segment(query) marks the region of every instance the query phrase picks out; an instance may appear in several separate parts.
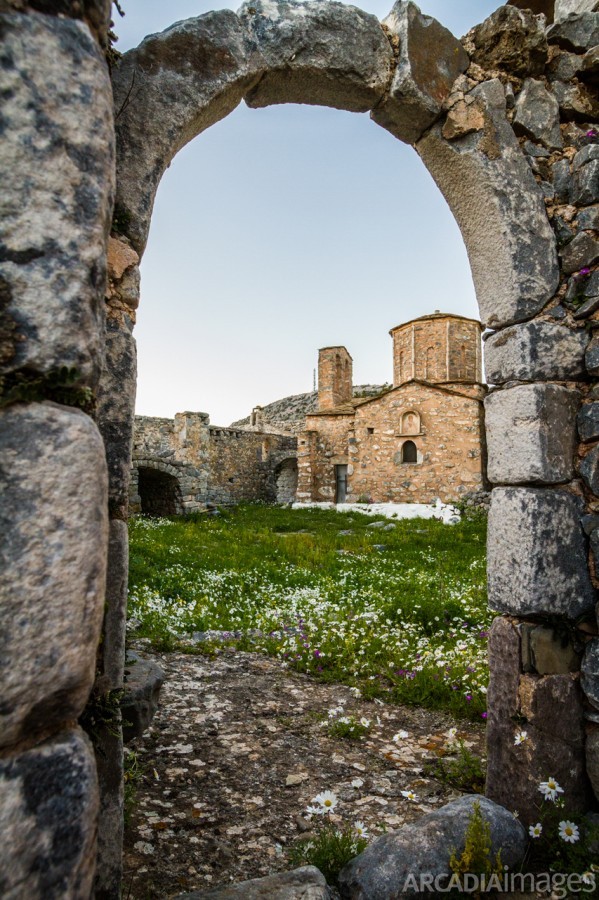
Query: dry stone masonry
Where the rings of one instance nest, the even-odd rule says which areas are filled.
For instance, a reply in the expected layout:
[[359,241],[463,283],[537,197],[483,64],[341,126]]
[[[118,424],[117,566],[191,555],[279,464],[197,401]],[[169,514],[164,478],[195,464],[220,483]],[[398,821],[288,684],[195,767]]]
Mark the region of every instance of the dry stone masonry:
[[[599,641],[595,606],[599,555],[599,439],[597,423],[599,356],[599,137],[599,3],[594,0],[534,0],[534,15],[519,2],[502,7],[460,43],[410,2],[397,2],[385,22],[338,2],[275,0],[198,16],[149,37],[113,65],[111,94],[104,55],[110,10],[109,0],[4,0],[0,1],[3,206],[0,242],[0,466],[3,473],[0,548],[6,665],[0,667],[0,893],[9,899],[119,897],[122,814],[122,739],[112,691],[122,686],[127,566],[126,526],[135,396],[135,345],[132,333],[139,296],[139,262],[147,240],[156,189],[167,166],[185,144],[245,101],[252,106],[295,101],[370,113],[375,122],[414,146],[452,208],[467,246],[487,341],[489,470],[495,480],[489,531],[489,587],[496,618],[490,648],[488,796],[527,818],[536,805],[537,783],[552,774],[564,788],[567,805],[583,809],[599,802]],[[530,741],[514,747],[514,721],[525,722]],[[82,714],[96,752],[76,721]]]

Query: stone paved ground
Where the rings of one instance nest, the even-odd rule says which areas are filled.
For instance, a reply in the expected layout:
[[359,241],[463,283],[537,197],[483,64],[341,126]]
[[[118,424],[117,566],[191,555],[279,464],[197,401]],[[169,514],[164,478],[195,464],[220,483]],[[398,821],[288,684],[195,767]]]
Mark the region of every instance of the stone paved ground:
[[[214,659],[180,654],[155,655],[167,676],[160,707],[149,732],[132,744],[143,771],[126,835],[124,897],[133,900],[173,897],[178,892],[230,883],[290,868],[285,850],[313,827],[303,814],[312,798],[323,789],[334,790],[340,801],[335,811],[343,822],[364,821],[373,835],[409,822],[455,798],[458,792],[423,774],[423,762],[442,751],[454,722],[447,714],[356,700],[348,687],[317,683],[308,677],[290,672],[275,660],[227,649]],[[320,724],[328,709],[344,702],[347,712],[372,719],[371,733],[359,742],[330,737]],[[482,752],[484,726],[460,724],[459,733],[475,752]],[[420,801],[411,802],[400,795],[407,788],[415,791]],[[410,735],[396,744],[391,738],[402,729]]]

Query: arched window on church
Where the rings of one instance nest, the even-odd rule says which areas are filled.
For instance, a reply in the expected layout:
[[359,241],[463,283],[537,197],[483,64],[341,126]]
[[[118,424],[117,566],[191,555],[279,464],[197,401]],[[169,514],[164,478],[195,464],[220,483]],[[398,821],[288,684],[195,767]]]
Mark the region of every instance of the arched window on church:
[[409,440],[403,443],[402,450],[402,454],[401,458],[403,463],[417,463],[417,449],[415,443]]

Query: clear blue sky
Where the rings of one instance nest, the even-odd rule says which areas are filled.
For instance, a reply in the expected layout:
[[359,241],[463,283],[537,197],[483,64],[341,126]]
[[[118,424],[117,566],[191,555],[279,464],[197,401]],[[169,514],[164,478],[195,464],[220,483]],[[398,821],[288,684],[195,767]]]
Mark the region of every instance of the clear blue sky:
[[[363,115],[310,106],[279,106],[250,111],[243,103],[231,115],[198,137],[178,154],[163,179],[158,192],[148,246],[142,265],[142,291],[136,331],[139,357],[138,414],[168,416],[182,410],[207,411],[213,423],[225,425],[248,414],[253,406],[311,389],[318,347],[343,343],[354,358],[354,384],[392,381],[391,326],[437,309],[477,317],[478,313],[466,252],[460,234],[447,205],[417,155]],[[203,0],[124,0],[125,18],[114,17],[121,52],[137,45],[144,36],[215,8]],[[496,0],[425,0],[420,7],[460,36],[500,5]],[[391,7],[380,0],[367,0],[361,7],[383,19]]]

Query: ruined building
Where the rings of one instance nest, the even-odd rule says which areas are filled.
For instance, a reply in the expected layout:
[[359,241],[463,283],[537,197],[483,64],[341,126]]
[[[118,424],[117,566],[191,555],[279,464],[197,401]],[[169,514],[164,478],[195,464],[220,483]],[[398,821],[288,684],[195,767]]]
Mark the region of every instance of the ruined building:
[[352,359],[345,347],[329,347],[319,350],[318,410],[306,417],[306,426],[298,441],[298,501],[433,502],[437,497],[449,502],[482,487],[484,478],[483,430],[483,401],[486,390],[482,382],[481,325],[477,320],[436,312],[393,328],[393,387],[375,397],[354,398],[352,387]]

